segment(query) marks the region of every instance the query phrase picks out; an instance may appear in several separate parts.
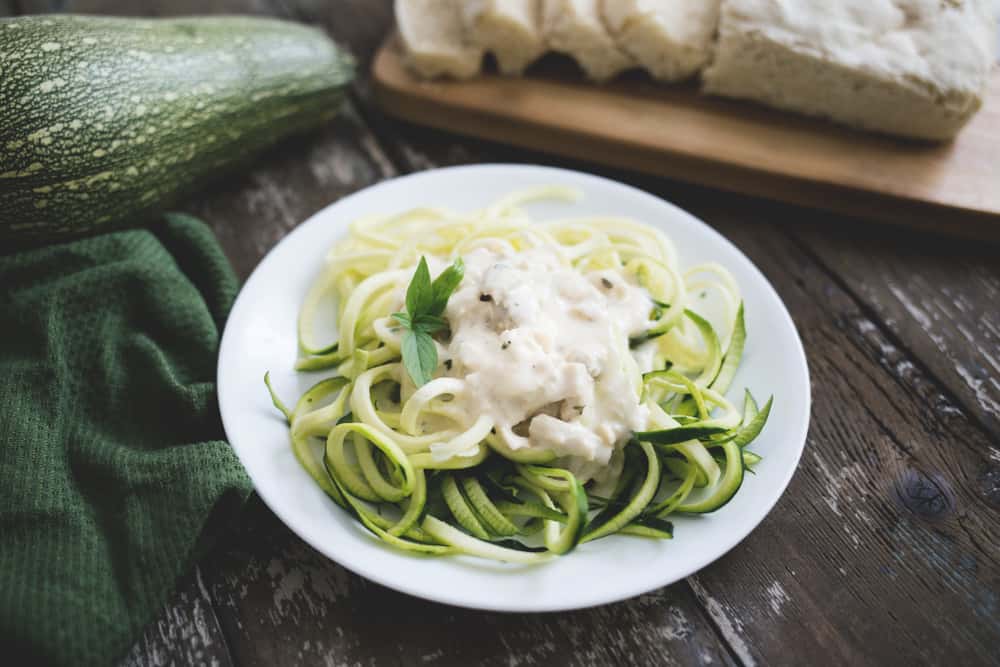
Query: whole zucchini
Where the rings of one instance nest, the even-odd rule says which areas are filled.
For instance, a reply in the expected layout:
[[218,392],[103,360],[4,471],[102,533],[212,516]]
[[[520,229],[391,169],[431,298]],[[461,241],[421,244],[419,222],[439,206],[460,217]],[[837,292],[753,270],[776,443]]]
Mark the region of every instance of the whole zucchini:
[[145,20],[65,15],[0,19],[0,240],[72,236],[145,221],[186,192],[286,135],[314,127],[336,114],[354,72],[353,61],[319,30],[286,21],[236,16]]

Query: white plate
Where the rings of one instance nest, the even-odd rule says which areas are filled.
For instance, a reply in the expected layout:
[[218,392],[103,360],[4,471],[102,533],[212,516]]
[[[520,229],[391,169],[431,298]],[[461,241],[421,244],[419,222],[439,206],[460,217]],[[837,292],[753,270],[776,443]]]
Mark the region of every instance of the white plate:
[[[534,612],[575,609],[625,599],[680,580],[716,560],[742,540],[771,510],[791,479],[804,446],[810,410],[809,377],[802,345],[787,310],[767,280],[737,248],[702,222],[677,207],[632,187],[583,173],[535,166],[485,165],[433,170],[383,182],[326,207],[292,232],[267,255],[248,280],[234,306],[222,338],[218,374],[219,401],[226,433],[264,501],[286,525],[314,548],[349,569],[382,585],[435,601],[479,609]],[[584,198],[576,204],[542,203],[529,205],[537,218],[570,214],[627,216],[659,227],[676,241],[684,266],[714,259],[729,268],[743,289],[749,334],[744,360],[731,392],[738,400],[745,385],[759,398],[776,397],[767,427],[752,448],[764,457],[732,502],[711,515],[673,518],[676,536],[667,542],[618,535],[586,544],[568,555],[541,566],[514,566],[465,557],[430,558],[400,553],[378,541],[324,495],[292,456],[286,425],[271,405],[261,377],[269,369],[277,392],[290,401],[317,379],[292,372],[297,351],[296,312],[328,249],[346,231],[350,220],[374,213],[392,213],[420,205],[441,205],[460,210],[476,209],[513,190],[544,184],[573,186],[583,190]]]

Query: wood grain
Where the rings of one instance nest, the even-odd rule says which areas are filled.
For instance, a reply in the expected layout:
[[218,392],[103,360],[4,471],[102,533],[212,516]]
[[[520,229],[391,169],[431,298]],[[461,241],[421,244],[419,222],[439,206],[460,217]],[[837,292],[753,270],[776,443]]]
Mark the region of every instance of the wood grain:
[[146,629],[144,633],[120,663],[118,667],[164,667],[172,665],[212,665],[216,667],[229,667],[233,666],[226,639],[216,616],[212,601],[203,581],[201,568],[196,568],[193,572],[183,578],[171,600],[165,605],[161,617]]
[[997,249],[916,236],[901,239],[898,235],[856,228],[833,232],[828,224],[809,224],[795,231],[795,235],[831,271],[842,277],[845,288],[869,308],[873,316],[884,322],[899,345],[914,352],[970,414],[974,415],[995,438],[1000,439],[1000,306],[1000,263]]
[[352,665],[556,665],[661,664],[666,665],[733,664],[723,644],[716,637],[690,592],[682,585],[666,588],[625,603],[565,614],[495,614],[448,607],[397,593],[352,575],[302,543],[266,511],[253,512],[244,537],[231,549],[214,557],[208,566],[215,574],[212,595],[219,603],[219,615],[231,638],[235,660],[242,665],[326,664],[338,667]]
[[295,19],[322,26],[340,44],[348,46],[359,62],[362,75],[359,82],[366,83],[369,62],[392,24],[392,2],[384,0],[339,0],[332,2],[325,0],[282,0],[281,4],[285,6],[289,15]]
[[209,222],[234,265],[238,276],[244,280],[263,255],[293,228],[323,207],[350,193],[394,174],[395,170],[364,128],[352,104],[347,104],[342,113],[320,132],[286,141],[262,157],[248,172],[227,181],[210,196],[199,198],[190,209]]
[[[879,245],[865,255],[870,239],[862,226],[848,224],[858,235],[829,224],[806,227],[816,238],[800,239],[802,210],[655,180],[630,178],[633,184],[661,195],[702,217],[739,245],[771,279],[793,314],[808,351],[814,391],[813,425],[800,469],[774,513],[732,553],[687,581],[738,660],[745,664],[940,664],[953,655],[968,664],[990,664],[992,646],[1000,637],[995,611],[1000,600],[1000,564],[995,546],[1000,540],[1000,450],[908,349],[897,346],[893,332],[845,287],[845,273],[862,283],[879,285],[886,278],[878,259],[893,254]],[[409,169],[443,163],[505,159],[507,148],[487,143],[456,142],[445,134],[383,119],[379,132],[392,136]],[[842,254],[862,258],[842,274],[819,263],[809,248],[840,237]],[[552,158],[519,152],[520,159],[544,162]],[[955,254],[975,261],[976,250],[959,251]],[[624,178],[622,173],[600,169],[605,176]]]
[[[967,423],[979,444],[979,458],[954,472],[959,488],[980,491],[961,497],[968,508],[964,516],[986,512],[989,523],[972,531],[976,538],[965,537],[962,522],[954,522],[945,538],[921,525],[911,526],[908,512],[942,505],[935,476],[911,467],[901,468],[896,482],[878,465],[860,469],[852,483],[858,489],[881,489],[888,495],[879,524],[838,516],[825,501],[818,503],[807,500],[818,489],[826,500],[837,495],[827,485],[845,486],[846,474],[819,454],[811,464],[811,483],[803,493],[791,488],[789,497],[801,498],[808,515],[790,518],[793,523],[825,522],[830,526],[815,549],[806,550],[797,543],[816,539],[816,534],[797,535],[798,540],[781,541],[782,558],[798,565],[769,566],[775,557],[774,539],[786,529],[763,527],[750,538],[763,543],[747,561],[750,570],[719,584],[717,572],[727,573],[728,558],[691,581],[692,588],[740,662],[794,662],[796,658],[873,662],[905,656],[924,662],[940,662],[944,653],[926,653],[925,644],[937,642],[940,632],[932,630],[936,617],[910,618],[910,599],[943,598],[973,630],[993,603],[988,592],[978,609],[966,602],[985,591],[997,591],[997,571],[989,559],[993,551],[975,546],[996,540],[992,481],[998,475],[985,436]],[[552,161],[489,144],[458,141],[446,134],[426,131],[380,117],[378,111],[365,111],[406,170],[428,168],[438,164],[515,158],[530,161]],[[787,238],[803,211],[776,206],[760,208],[749,220],[743,213],[754,202],[645,181],[639,184],[657,190],[716,223],[726,215],[731,235],[742,233],[750,243],[773,216],[785,223],[765,236],[769,245],[777,236],[786,255],[803,255],[801,246]],[[867,341],[868,358],[862,356],[862,376],[875,375],[881,392],[894,389],[898,380],[887,367],[912,368],[914,360],[896,349],[888,362],[882,359],[892,349],[875,321],[856,315],[862,310],[823,269],[804,259],[815,275],[826,279],[854,318],[855,332],[880,332],[875,341]],[[893,415],[864,425],[877,429],[881,455],[898,467],[897,451],[887,436],[900,420],[913,420],[926,400],[938,400],[936,384],[923,376],[924,395],[914,397],[905,416]],[[924,582],[937,578],[942,558],[964,561],[986,559],[979,579],[967,579],[964,586],[945,594],[930,590]],[[859,398],[877,390],[870,382],[865,393],[825,391],[818,399],[851,415],[860,410]],[[824,563],[824,559],[849,564],[853,558],[873,564],[856,570],[853,589],[869,592],[864,598],[842,592],[844,574]],[[897,557],[912,557],[915,563],[905,566],[901,592],[882,598],[871,592],[892,593],[901,582],[889,580],[882,570]],[[959,647],[959,654],[973,662],[983,662],[996,631],[993,627],[986,640]],[[827,435],[825,446],[836,453],[848,445],[852,432],[841,429]],[[939,442],[919,428],[909,434],[937,445],[939,455],[958,445],[954,436]],[[866,494],[843,499],[841,511],[865,512]],[[894,527],[898,542],[908,547],[895,556],[879,533]],[[828,348],[852,350],[853,340],[845,335]],[[922,626],[935,641],[922,641],[910,628]],[[781,267],[770,255],[755,257],[763,266]],[[822,311],[815,298],[808,309],[793,308],[793,313]],[[827,319],[824,327],[838,330],[841,316]],[[782,632],[775,633],[772,617],[784,617]],[[960,414],[955,405],[940,403],[943,412]],[[794,290],[807,283],[800,277],[791,280]],[[959,539],[959,546],[948,549],[949,541]],[[828,549],[840,558],[823,557]],[[861,270],[857,275],[867,277],[872,273]],[[871,589],[870,581],[883,583]]]
[[536,68],[529,77],[511,78],[488,74],[465,82],[419,80],[406,70],[397,38],[390,38],[376,56],[372,72],[377,100],[388,113],[423,124],[557,154],[854,215],[927,228],[962,236],[1000,239],[1000,167],[994,157],[1000,153],[1000,70],[994,74],[985,107],[953,142],[941,145],[899,140],[860,132],[743,103],[701,96],[692,86],[660,86],[635,77],[599,87],[560,66]]
[[[568,664],[583,650],[593,664],[622,662],[637,654],[668,664],[698,664],[707,659],[727,665],[728,652],[685,585],[607,609],[582,612],[565,617],[550,615],[522,618],[460,611],[410,598],[363,581],[307,548],[260,506],[248,513],[248,533],[242,545],[206,565],[210,589],[238,664],[307,664],[324,660],[339,664],[425,663],[448,664],[506,664],[513,658]],[[396,173],[378,142],[351,112],[328,138],[311,141],[309,154],[298,153],[293,144],[284,146],[237,187],[209,198],[198,209],[214,226],[241,273],[294,224],[324,202]],[[244,220],[254,220],[250,235],[242,232]],[[608,642],[606,627],[614,628],[614,641]],[[386,636],[386,626],[401,634]]]
[[1000,540],[1000,454],[986,434],[917,365],[834,279],[763,218],[755,220],[752,210],[725,213],[709,202],[700,213],[708,216],[762,268],[791,309],[807,348],[813,384],[813,422],[801,467],[777,510],[744,542],[739,551],[696,577],[704,591],[702,601],[741,626],[746,633],[747,656],[755,662],[808,663],[820,655],[840,664],[990,664],[1000,635],[997,613],[1000,567],[995,546]]
[[[464,611],[410,598],[357,578],[302,544],[258,501],[252,502],[232,543],[215,553],[179,585],[178,593],[125,659],[125,664],[376,665],[685,664],[995,664],[1000,635],[1000,441],[995,430],[998,269],[992,249],[875,231],[848,219],[586,164],[411,125],[385,116],[363,76],[345,113],[322,132],[278,145],[251,169],[228,178],[184,207],[209,220],[242,278],[285,233],[316,210],[361,187],[401,172],[479,161],[539,162],[595,170],[663,196],[694,212],[736,242],[774,283],[804,336],[813,377],[814,418],[802,464],[781,502],[761,526],[730,554],[685,582],[615,605],[570,614],[513,616]],[[22,0],[28,11],[51,10],[156,14],[232,11],[266,13],[322,24],[365,62],[391,23],[391,0],[217,0],[135,3],[120,0]]]

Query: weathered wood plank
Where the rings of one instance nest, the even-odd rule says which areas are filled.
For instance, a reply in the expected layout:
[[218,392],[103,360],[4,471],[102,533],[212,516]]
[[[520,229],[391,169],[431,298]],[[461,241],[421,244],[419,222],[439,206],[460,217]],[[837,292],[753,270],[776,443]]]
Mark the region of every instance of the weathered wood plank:
[[[239,173],[211,187],[212,197],[202,196],[182,207],[205,218],[213,227],[241,279],[245,278],[267,250],[291,228],[334,199],[387,176],[392,168],[384,159],[380,165],[377,150],[365,144],[372,139],[359,131],[357,113],[348,105],[343,114],[320,132],[287,141],[264,155],[251,170]],[[125,658],[122,665],[231,665],[230,654],[199,572],[181,582],[173,599],[167,604],[160,619],[150,626]],[[159,1],[141,4],[96,0],[49,2],[25,0],[25,12],[58,11],[152,15],[241,12],[282,15],[282,8],[264,0],[215,2]],[[297,191],[283,191],[279,184],[284,179],[301,185]]]
[[899,235],[858,223],[839,227],[810,225],[795,230],[795,236],[843,280],[846,288],[884,321],[900,345],[914,352],[959,400],[964,408],[976,416],[995,437],[1000,437],[1000,270],[1000,247],[955,242],[917,234],[907,234],[903,239]]
[[766,224],[776,218],[774,206],[728,201],[713,196],[685,202],[736,242],[768,275],[791,310],[806,343],[813,382],[813,423],[802,465],[783,501],[765,523],[733,554],[693,579],[693,585],[709,612],[741,631],[748,661],[807,663],[822,656],[839,663],[987,663],[993,659],[1000,634],[997,606],[1000,601],[1000,454],[989,438],[941,389],[829,275],[788,239],[783,228]]
[[[649,658],[680,664],[698,664],[704,657],[720,663],[727,660],[725,646],[719,642],[687,588],[679,587],[620,606],[565,616],[514,617],[464,612],[410,598],[368,583],[348,573],[306,547],[273,519],[268,511],[248,511],[248,520],[266,528],[251,527],[240,551],[221,554],[205,568],[236,662],[251,664],[303,664],[329,658],[334,664],[436,662],[440,664],[505,663],[523,646],[546,661],[574,655],[573,640],[598,663],[626,660],[649,643]],[[349,113],[327,140],[308,140],[308,153],[270,159],[228,191],[208,197],[198,209],[214,226],[242,275],[288,229],[323,204],[357,188],[396,173],[372,135]],[[602,630],[606,625],[618,628],[611,643]],[[256,221],[244,232],[246,220]]]
[[345,571],[298,540],[266,510],[259,509],[234,548],[213,558],[207,566],[214,573],[212,591],[231,642],[236,662],[242,665],[492,665],[533,664],[556,665],[657,664],[670,665],[733,664],[725,648],[716,638],[688,589],[683,585],[666,588],[625,603],[565,614],[500,614],[470,611],[428,602],[388,590]]
[[290,16],[302,21],[323,26],[337,42],[348,47],[358,60],[362,73],[367,73],[367,66],[376,49],[384,38],[392,21],[392,0],[339,0],[335,2],[320,0],[278,0]]
[[[802,250],[830,244],[851,259],[864,245],[831,238],[828,228],[791,242],[789,227],[764,223],[802,212],[645,179],[641,183],[701,215],[736,241],[773,280],[795,316],[810,351],[814,382],[814,424],[801,469],[775,512],[733,553],[689,581],[693,592],[740,662],[989,662],[998,639],[998,508],[1000,504],[1000,452],[927,373],[940,374],[957,397],[965,396],[927,344],[893,323],[892,311],[845,277],[852,265],[818,253],[833,275]],[[729,661],[684,586],[674,586],[644,599],[569,616],[574,625],[550,616],[521,618],[462,612],[398,595],[350,575],[298,542],[261,508],[247,513],[251,522],[236,551],[215,555],[205,577],[238,662],[294,664],[326,660],[334,664],[437,662],[442,664],[497,663],[516,658],[547,662],[700,661],[701,657]],[[395,171],[356,116],[348,115],[315,146],[306,138],[279,148],[248,175],[234,179],[195,209],[212,221],[242,276],[285,230],[331,199]],[[484,159],[553,162],[547,158],[484,144],[455,141],[447,135],[384,121],[367,107],[391,154],[405,170]],[[322,4],[286,1],[287,12],[322,22],[363,56],[386,15],[384,2],[375,7],[376,18],[351,42],[351,22]],[[888,290],[887,278],[860,271],[865,278]],[[400,627],[399,638],[386,643],[385,627]],[[600,642],[605,625],[611,627],[612,649]],[[573,642],[586,642],[583,657],[574,660]],[[885,250],[871,252],[864,262],[878,264]],[[540,646],[523,656],[511,647]],[[955,267],[963,261],[964,249],[955,252]],[[949,349],[958,358],[961,346],[951,341]],[[360,1],[336,4],[360,10]],[[970,297],[973,307],[986,308],[986,303]]]
[[320,132],[289,140],[261,157],[249,172],[230,178],[210,193],[206,193],[192,201],[191,210],[210,223],[241,279],[245,279],[267,251],[291,229],[323,207],[356,190],[395,174],[394,168],[376,145],[370,134],[366,134],[354,108],[349,104],[342,113]]
[[[881,323],[870,320],[839,284],[803,255],[801,246],[764,221],[803,215],[802,211],[645,179],[639,184],[673,199],[726,232],[770,275],[776,275],[779,292],[798,292],[802,298],[789,304],[804,333],[816,384],[814,427],[802,468],[776,512],[735,552],[689,582],[736,656],[743,662],[882,662],[905,659],[943,661],[949,655],[961,655],[974,662],[985,661],[1000,629],[995,622],[1000,572],[997,568],[999,453],[923,372],[900,388],[901,373],[911,376],[921,362],[886,339]],[[469,161],[554,161],[482,142],[456,141],[448,135],[396,122],[367,110],[380,135],[393,138],[397,157],[408,170]],[[896,393],[909,394],[902,410],[884,397]],[[782,266],[791,256],[800,258],[799,276]],[[978,450],[954,455],[962,442],[974,442]],[[830,295],[836,295],[839,312],[828,313]],[[887,401],[874,415],[864,405]],[[938,414],[925,418],[925,404],[933,405]],[[914,455],[899,448],[897,441],[907,442]],[[940,570],[953,568],[957,574],[942,578]],[[821,240],[830,231],[822,227],[815,232]],[[879,255],[869,255],[867,262],[877,263]],[[848,245],[846,255],[861,248]],[[949,419],[961,426],[944,426]]]
[[[904,661],[941,662],[958,657],[974,664],[988,661],[1000,633],[997,611],[1000,586],[1000,450],[926,371],[929,348],[918,357],[896,345],[884,325],[842,288],[845,279],[822,268],[790,235],[803,211],[651,179],[643,179],[582,165],[587,170],[622,178],[674,201],[714,225],[740,246],[772,280],[797,321],[809,353],[814,399],[813,427],[800,470],[778,508],[741,546],[689,581],[696,595],[741,663],[809,664],[814,662],[867,663]],[[456,142],[447,135],[374,116],[379,132],[398,139],[396,147],[406,169],[421,169],[440,164],[510,159],[509,149],[482,142]],[[864,240],[853,247],[846,238],[841,253],[864,255]],[[813,230],[815,246],[834,233],[833,226]],[[547,156],[516,153],[518,160],[553,163]],[[872,251],[864,261],[878,264],[881,255]],[[992,298],[972,302],[987,307]]]
[[228,648],[207,590],[204,585],[200,568],[196,569],[181,581],[172,599],[165,605],[161,617],[147,628],[142,636],[120,663],[118,667],[158,667],[172,665],[211,665],[215,667],[230,667],[232,663]]

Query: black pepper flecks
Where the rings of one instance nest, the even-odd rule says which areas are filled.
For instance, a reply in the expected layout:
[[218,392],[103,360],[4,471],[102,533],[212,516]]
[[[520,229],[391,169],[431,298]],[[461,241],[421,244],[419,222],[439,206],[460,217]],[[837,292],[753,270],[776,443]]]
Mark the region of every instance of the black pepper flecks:
[[605,277],[602,277],[601,280],[602,285],[607,289],[612,289],[613,285],[612,281],[611,281]]
[[491,302],[494,300],[493,299],[492,295],[485,293],[481,293],[479,299],[482,302]]
[[510,346],[511,342],[509,340],[502,343],[501,348],[503,350],[505,350]]

